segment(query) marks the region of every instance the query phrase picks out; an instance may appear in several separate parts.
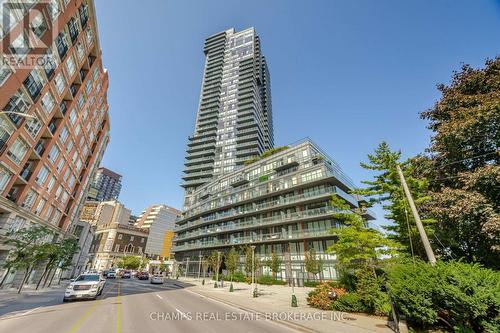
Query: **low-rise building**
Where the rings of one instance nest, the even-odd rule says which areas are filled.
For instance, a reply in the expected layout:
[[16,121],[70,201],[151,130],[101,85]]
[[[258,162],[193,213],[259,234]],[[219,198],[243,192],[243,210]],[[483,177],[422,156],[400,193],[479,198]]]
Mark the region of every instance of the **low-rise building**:
[[[233,247],[241,252],[247,246],[255,246],[255,255],[257,259],[263,261],[271,258],[273,252],[283,260],[278,277],[289,280],[293,278],[302,281],[307,278],[304,261],[306,251],[314,249],[323,263],[323,270],[320,274],[323,279],[335,279],[337,275],[335,267],[336,257],[326,251],[335,241],[335,237],[330,231],[343,226],[331,215],[338,210],[330,204],[332,196],[337,196],[345,200],[353,209],[359,207],[362,198],[351,193],[355,186],[342,170],[339,165],[310,140],[305,140],[281,150],[267,157],[248,162],[241,169],[214,179],[193,191],[185,200],[182,216],[176,225],[173,251],[178,262],[193,263],[187,269],[189,274],[196,275],[199,269],[199,256],[207,256],[213,251],[227,252]],[[369,210],[365,210],[366,220],[374,219],[373,215]]]
[[144,229],[133,227],[126,224],[114,223],[103,225],[98,225],[95,234],[90,251],[91,259],[91,268],[99,270],[103,270],[116,267],[121,257],[130,255],[139,256],[143,256],[148,237],[148,231]]

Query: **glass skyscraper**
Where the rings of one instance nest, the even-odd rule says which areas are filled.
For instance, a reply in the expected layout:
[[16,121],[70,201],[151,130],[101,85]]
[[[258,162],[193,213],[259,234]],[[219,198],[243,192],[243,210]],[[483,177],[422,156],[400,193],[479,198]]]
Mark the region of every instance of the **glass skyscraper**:
[[186,189],[186,198],[198,187],[217,177],[234,171],[237,166],[269,149],[274,146],[271,102],[270,79],[266,61],[261,51],[260,40],[253,27],[239,32],[231,29],[218,33],[207,38],[204,45],[205,61],[204,74],[194,134],[189,138],[182,186]]

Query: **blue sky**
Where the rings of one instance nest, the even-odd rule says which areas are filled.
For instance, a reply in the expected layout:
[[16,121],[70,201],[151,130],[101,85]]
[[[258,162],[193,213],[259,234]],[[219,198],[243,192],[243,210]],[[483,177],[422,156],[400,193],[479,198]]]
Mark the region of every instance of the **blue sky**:
[[[180,209],[183,195],[180,185],[187,137],[193,132],[201,84],[204,59],[201,46],[207,36],[231,27],[240,30],[253,25],[261,38],[262,48],[270,66],[276,145],[283,145],[308,136],[336,159],[356,183],[371,177],[371,173],[360,168],[359,164],[384,139],[408,156],[422,152],[429,144],[429,133],[418,113],[432,106],[439,97],[435,84],[449,82],[453,70],[458,70],[463,62],[480,67],[486,58],[500,54],[500,1],[409,1],[335,0],[317,1],[273,0],[221,1],[189,0],[161,1],[95,0],[104,64],[110,75],[109,101],[111,116],[111,139],[102,165],[123,174],[123,188],[119,199],[136,214],[151,203],[165,203]],[[381,224],[383,212],[377,209]]]

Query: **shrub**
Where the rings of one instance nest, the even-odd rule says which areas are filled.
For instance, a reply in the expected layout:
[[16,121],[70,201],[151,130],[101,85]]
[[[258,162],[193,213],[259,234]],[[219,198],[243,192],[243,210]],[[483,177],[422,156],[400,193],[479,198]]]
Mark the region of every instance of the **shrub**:
[[444,262],[438,262],[434,267],[422,261],[397,263],[388,267],[387,274],[387,286],[398,309],[406,316],[409,323],[422,327],[427,327],[443,323],[450,328],[464,331],[472,329],[477,332],[500,332],[500,272],[482,268],[476,264],[471,264],[454,261]]
[[333,310],[347,312],[368,312],[360,297],[356,292],[350,292],[343,295],[336,300],[332,303],[331,308]]
[[283,281],[275,278],[269,275],[262,275],[257,280],[259,284],[268,285],[285,285],[288,283],[285,281]]
[[317,287],[319,284],[319,282],[315,281],[305,281],[304,283],[304,287]]
[[[235,282],[246,282],[246,276],[241,272],[234,272],[232,275],[232,281]],[[231,281],[231,274],[228,274],[224,279],[224,280],[229,281]]]
[[383,278],[375,276],[375,272],[370,269],[361,269],[356,274],[357,281],[356,286],[356,291],[367,313],[378,315],[388,315],[391,309],[388,296],[386,293],[381,290],[384,283]]
[[308,294],[307,301],[310,306],[321,309],[326,310],[330,310],[332,306],[333,301],[329,298],[328,293],[333,290],[337,295],[339,297],[346,294],[346,290],[342,288],[335,288],[327,283],[321,283],[312,291]]

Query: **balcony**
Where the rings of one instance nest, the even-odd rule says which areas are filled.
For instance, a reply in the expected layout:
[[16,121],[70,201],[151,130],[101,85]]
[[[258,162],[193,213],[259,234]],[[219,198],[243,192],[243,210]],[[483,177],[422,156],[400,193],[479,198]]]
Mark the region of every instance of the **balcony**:
[[45,150],[44,143],[45,145],[45,140],[41,139],[37,144],[34,149],[34,150],[37,154],[37,155],[41,157],[43,154]]
[[29,180],[32,174],[31,167],[32,166],[27,166],[21,171],[20,176],[20,177],[26,181],[30,181]]
[[334,237],[330,229],[314,229],[310,230],[304,230],[293,232],[287,232],[256,235],[241,237],[232,237],[228,239],[221,239],[205,242],[197,242],[189,244],[177,245],[173,247],[172,251],[176,252],[181,251],[191,250],[205,248],[222,247],[235,246],[247,244],[262,243],[284,241],[299,239],[313,238]]
[[[312,192],[278,200],[267,203],[261,205],[257,205],[251,209],[240,211],[234,210],[229,214],[223,216],[219,216],[210,219],[206,218],[202,218],[185,224],[176,226],[175,231],[177,232],[194,227],[197,227],[206,224],[213,224],[215,221],[230,218],[241,218],[250,214],[261,213],[272,209],[276,209],[282,206],[291,205],[303,202],[314,200],[321,198],[328,197],[335,194],[336,188],[331,188]],[[277,217],[274,217],[251,221],[251,226],[259,226],[273,224],[278,222],[283,223],[282,216]],[[241,228],[245,223],[236,224],[231,230]],[[317,210],[321,210],[324,208],[318,208],[320,209],[300,212],[301,215],[305,212],[316,212]],[[259,222],[264,220],[273,222],[269,223]],[[299,213],[293,213],[296,219]],[[333,208],[332,212],[337,212],[339,211]]]
[[54,135],[55,131],[57,130],[57,126],[56,122],[57,122],[54,118],[53,121],[52,119],[48,125],[48,128],[52,135]]

